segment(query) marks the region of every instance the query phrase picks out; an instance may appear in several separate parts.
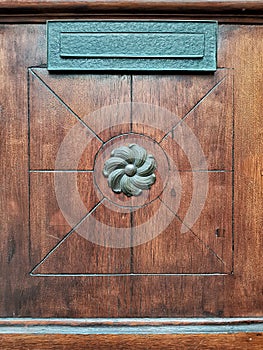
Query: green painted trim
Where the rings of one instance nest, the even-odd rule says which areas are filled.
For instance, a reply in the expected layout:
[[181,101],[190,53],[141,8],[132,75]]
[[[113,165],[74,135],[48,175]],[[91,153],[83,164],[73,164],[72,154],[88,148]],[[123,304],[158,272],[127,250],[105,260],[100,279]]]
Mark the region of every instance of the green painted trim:
[[248,333],[252,332],[259,333],[263,333],[263,318],[112,318],[108,319],[104,318],[92,319],[59,319],[45,318],[41,319],[21,318],[2,318],[0,321],[0,334],[215,334]]
[[216,71],[217,31],[218,26],[216,21],[47,21],[48,50],[48,69],[52,71],[158,71]]

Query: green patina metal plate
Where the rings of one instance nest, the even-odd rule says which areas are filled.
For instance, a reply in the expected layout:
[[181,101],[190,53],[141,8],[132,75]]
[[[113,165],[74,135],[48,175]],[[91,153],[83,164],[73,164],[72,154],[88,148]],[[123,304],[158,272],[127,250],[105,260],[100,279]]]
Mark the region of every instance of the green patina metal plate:
[[213,21],[47,21],[48,47],[48,69],[58,71],[82,70],[87,71],[216,71],[217,26],[217,22]]

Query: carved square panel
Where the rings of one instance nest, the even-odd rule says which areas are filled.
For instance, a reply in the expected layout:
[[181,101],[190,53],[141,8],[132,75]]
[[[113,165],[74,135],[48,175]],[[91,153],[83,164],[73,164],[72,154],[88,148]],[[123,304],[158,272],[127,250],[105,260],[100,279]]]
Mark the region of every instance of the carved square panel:
[[[233,234],[232,220],[233,206],[233,82],[231,69],[218,69],[215,74],[144,75],[133,76],[119,75],[50,74],[45,68],[31,68],[29,72],[30,170],[30,224],[32,275],[58,276],[124,276],[133,275],[228,274],[232,272]],[[117,162],[110,172],[115,171],[118,176],[111,182],[112,175],[105,176],[105,165],[109,160]],[[128,174],[124,164],[132,164],[135,168],[135,174]],[[131,155],[132,145],[137,145],[142,151]],[[148,159],[154,159],[155,166],[150,167]],[[149,184],[151,175],[156,179]],[[140,195],[126,195],[135,193]]]

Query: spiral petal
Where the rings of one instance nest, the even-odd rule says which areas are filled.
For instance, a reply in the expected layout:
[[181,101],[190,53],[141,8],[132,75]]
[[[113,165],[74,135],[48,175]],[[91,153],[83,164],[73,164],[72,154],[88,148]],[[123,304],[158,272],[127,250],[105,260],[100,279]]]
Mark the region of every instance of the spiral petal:
[[125,160],[129,163],[133,163],[134,161],[134,154],[132,150],[129,147],[123,146],[120,147],[112,151],[111,156],[112,157],[116,157],[121,158]]
[[132,178],[129,177],[125,175],[121,178],[120,184],[122,191],[125,195],[129,197],[132,196],[137,196],[141,194],[142,192],[142,190],[137,187],[133,184],[131,180]]
[[146,160],[144,164],[140,167],[137,170],[137,174],[141,176],[147,176],[152,174],[156,168],[156,163],[154,157],[152,155],[148,155]]
[[130,179],[131,183],[136,187],[142,190],[144,190],[149,189],[151,185],[155,182],[156,178],[155,174],[150,174],[152,175],[142,177],[138,175],[136,175],[131,178]]
[[104,169],[103,172],[104,176],[108,177],[110,173],[116,169],[124,169],[128,162],[121,158],[117,157],[111,157],[106,161],[104,165]]
[[135,144],[130,144],[129,147],[132,150],[134,158],[134,164],[135,164],[137,168],[143,165],[147,157],[147,153],[145,149],[144,148],[139,146]]
[[149,189],[156,179],[154,172],[157,166],[154,157],[151,155],[147,155],[147,151],[142,147],[136,144],[131,144],[128,146],[122,146],[113,150],[110,158],[105,163],[103,172],[104,176],[108,178],[108,185],[115,193],[119,193],[123,192],[126,196],[137,196],[141,194],[143,190]]
[[124,174],[124,170],[122,169],[119,169],[115,170],[109,174],[108,181],[109,186],[111,187],[114,192],[119,193],[122,191],[121,185],[120,184],[121,178],[122,178]]

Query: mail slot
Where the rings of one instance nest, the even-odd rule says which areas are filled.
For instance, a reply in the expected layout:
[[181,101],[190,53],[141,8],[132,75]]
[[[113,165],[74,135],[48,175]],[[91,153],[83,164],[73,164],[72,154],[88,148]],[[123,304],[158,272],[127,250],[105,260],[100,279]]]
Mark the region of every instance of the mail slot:
[[149,22],[143,21],[48,21],[48,70],[54,70],[123,71],[216,71],[216,52],[217,22],[213,21],[153,21]]

